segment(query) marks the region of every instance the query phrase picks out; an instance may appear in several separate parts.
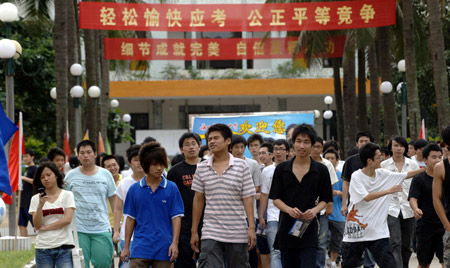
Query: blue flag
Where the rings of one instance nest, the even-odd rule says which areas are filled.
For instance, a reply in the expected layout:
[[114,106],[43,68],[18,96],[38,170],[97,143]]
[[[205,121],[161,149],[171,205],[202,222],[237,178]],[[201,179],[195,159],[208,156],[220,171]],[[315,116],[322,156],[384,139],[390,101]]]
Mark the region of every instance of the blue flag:
[[18,129],[16,125],[8,118],[4,112],[4,111],[2,106],[0,102],[0,191],[7,193],[9,195],[13,194],[12,193],[8,168],[8,164],[6,156],[4,149],[4,145],[8,142],[11,137]]

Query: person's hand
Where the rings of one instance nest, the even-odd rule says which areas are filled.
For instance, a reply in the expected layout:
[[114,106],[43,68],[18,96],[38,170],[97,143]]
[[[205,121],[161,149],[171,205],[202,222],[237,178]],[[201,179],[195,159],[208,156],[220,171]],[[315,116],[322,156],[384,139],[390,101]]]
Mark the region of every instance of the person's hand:
[[341,196],[342,198],[342,191],[337,190],[333,190],[333,196]]
[[342,204],[341,212],[342,216],[346,217],[348,212],[348,209],[346,204]]
[[114,231],[113,240],[114,243],[118,243],[120,239],[120,232]]
[[259,219],[259,223],[264,230],[266,227],[266,223],[263,217],[260,216]]
[[191,241],[190,242],[192,250],[196,253],[199,253],[200,252],[198,246],[199,248],[199,240],[198,233],[192,233],[191,237]]
[[172,243],[169,248],[168,256],[170,257],[170,261],[173,262],[178,258],[178,245],[174,243]]
[[260,200],[261,193],[256,193],[255,198],[255,200]]
[[329,217],[333,212],[333,206],[327,206],[326,211],[326,217]]
[[389,192],[392,194],[397,192],[401,192],[403,188],[402,187],[401,185],[395,185],[389,189]]
[[303,219],[308,221],[314,219],[317,213],[315,210],[316,209],[309,209],[303,213],[302,214],[301,216]]
[[122,250],[120,257],[121,257],[122,262],[129,262],[130,253],[128,247],[124,247]]
[[248,231],[248,243],[249,247],[248,249],[249,251],[253,249],[256,245],[256,237],[255,230],[253,228],[249,228]]
[[40,194],[39,197],[39,202],[38,206],[42,208],[47,201],[48,200],[48,196],[46,195]]
[[290,208],[288,212],[289,212],[288,214],[293,218],[297,219],[300,218],[301,214],[302,216],[302,213],[298,208],[294,207],[295,208]]
[[43,232],[41,231],[46,231],[47,230],[46,226],[42,225],[41,226],[39,229],[35,229],[37,230]]
[[421,219],[423,215],[423,213],[421,209],[418,208],[414,210],[414,215],[416,219]]

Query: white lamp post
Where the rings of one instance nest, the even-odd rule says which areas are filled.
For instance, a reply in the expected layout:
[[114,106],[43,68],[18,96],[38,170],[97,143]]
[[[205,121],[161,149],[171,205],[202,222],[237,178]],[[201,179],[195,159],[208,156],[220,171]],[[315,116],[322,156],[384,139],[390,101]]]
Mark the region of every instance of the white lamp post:
[[129,123],[131,120],[131,116],[128,114],[124,114],[122,118],[122,119],[125,123]]
[[56,100],[57,98],[57,94],[56,87],[53,87],[50,91],[50,95],[52,99]]
[[407,136],[407,91],[405,79],[406,66],[404,58],[398,62],[398,68],[401,73],[402,73],[403,81],[401,88],[402,106],[402,135],[405,139]]
[[111,100],[110,104],[111,108],[117,108],[119,105],[119,101],[116,99],[112,99],[114,100]]
[[324,98],[324,102],[327,106],[327,110],[323,113],[323,116],[326,121],[326,135],[325,140],[331,139],[330,138],[330,120],[333,116],[333,112],[330,110],[330,106],[333,102],[333,98],[331,96],[327,96]]
[[71,65],[70,70],[71,75],[74,76],[74,85],[70,91],[70,94],[73,99],[74,115],[75,127],[74,125],[75,131],[75,143],[78,144],[82,139],[81,119],[80,102],[80,98],[83,97],[84,93],[84,89],[80,86],[78,84],[79,76],[81,76],[83,70],[81,65],[77,63]]
[[393,88],[392,83],[388,81],[385,81],[381,83],[380,88],[382,92],[382,93],[387,94],[391,93]]

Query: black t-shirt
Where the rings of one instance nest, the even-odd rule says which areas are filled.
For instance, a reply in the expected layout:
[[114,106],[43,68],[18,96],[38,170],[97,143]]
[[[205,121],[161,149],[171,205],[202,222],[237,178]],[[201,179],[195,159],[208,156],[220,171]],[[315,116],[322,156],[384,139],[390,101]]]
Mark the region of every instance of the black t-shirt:
[[422,210],[423,214],[422,218],[417,221],[416,230],[417,233],[429,233],[444,232],[443,226],[434,208],[433,204],[432,189],[433,177],[429,176],[426,172],[423,172],[418,175],[412,179],[408,200],[411,198],[416,198],[418,203],[418,207]]
[[341,176],[343,180],[350,182],[352,173],[358,170],[363,168],[363,166],[362,162],[359,157],[359,154],[355,154],[355,155],[348,157],[345,162],[343,167],[342,174]]
[[[185,162],[187,161],[182,161],[171,168],[168,173],[167,178],[168,179],[174,182],[177,186],[181,195],[184,205],[184,216],[181,221],[181,233],[186,234],[191,234],[192,221],[192,214],[193,200],[195,195],[195,191],[191,190],[191,188],[193,181],[194,175],[196,171],[197,165],[191,165]],[[198,225],[201,226],[201,224]]]
[[[31,199],[33,195],[33,185],[25,181],[22,181],[23,189],[21,193],[21,203],[20,207],[24,208],[29,209]],[[37,168],[36,164],[32,166],[28,167],[27,166],[24,176],[31,179],[35,179],[34,178]]]
[[[332,193],[331,182],[328,170],[326,166],[311,159],[310,169],[304,176],[300,183],[292,170],[294,158],[278,164],[274,172],[269,198],[274,200],[279,199],[287,205],[291,207],[297,207],[300,211],[304,212],[316,206],[316,201],[319,202],[323,201],[328,203],[333,201]],[[296,220],[286,213],[280,211],[279,227],[274,244],[275,248],[283,249],[296,248],[309,248],[318,246],[318,224],[316,219],[312,221],[302,237],[300,239],[289,234],[289,232]]]

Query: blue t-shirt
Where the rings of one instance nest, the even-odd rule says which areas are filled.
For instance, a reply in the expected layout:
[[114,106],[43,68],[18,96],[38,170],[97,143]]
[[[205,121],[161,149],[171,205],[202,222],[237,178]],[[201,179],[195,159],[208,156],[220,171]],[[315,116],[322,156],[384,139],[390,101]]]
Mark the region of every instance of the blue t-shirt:
[[74,169],[69,172],[64,179],[65,185],[65,189],[73,192],[77,209],[75,210],[77,229],[77,231],[87,233],[98,233],[111,232],[111,228],[108,216],[107,198],[115,195],[115,191],[116,189],[114,180],[110,172],[104,168],[98,167],[97,173],[91,176],[88,176],[82,173],[79,168]]
[[[345,222],[345,217],[341,215],[342,204],[342,200],[341,196],[337,195],[333,197],[333,213],[329,216],[329,220],[340,222]],[[342,192],[343,188],[343,180],[341,177],[341,172],[337,171],[338,182],[333,185],[333,191],[337,190]]]
[[151,260],[159,260],[166,261],[170,260],[168,253],[173,238],[172,219],[176,217],[180,217],[184,216],[184,208],[182,199],[176,184],[168,180],[163,177],[161,182],[154,192],[146,183],[144,178],[130,187],[126,196],[124,207],[124,214],[136,220],[133,239],[133,248],[130,258],[141,258]]

